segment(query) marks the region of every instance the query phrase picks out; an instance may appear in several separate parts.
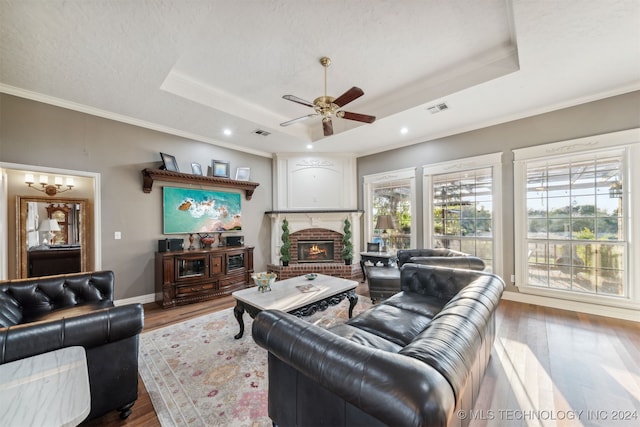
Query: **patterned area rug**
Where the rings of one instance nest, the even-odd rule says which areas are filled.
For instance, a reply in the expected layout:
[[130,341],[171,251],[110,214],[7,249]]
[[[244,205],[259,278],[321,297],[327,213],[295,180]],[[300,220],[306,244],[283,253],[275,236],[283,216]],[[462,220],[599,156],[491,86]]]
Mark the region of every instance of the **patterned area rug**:
[[[245,313],[245,335],[237,341],[233,337],[239,329],[231,308],[145,333],[141,335],[139,362],[140,375],[150,396],[159,420],[163,427],[188,426],[272,426],[267,414],[267,352],[253,342],[251,335],[252,319]],[[346,321],[348,317],[348,299],[339,304],[302,319],[325,327]],[[354,310],[354,316],[372,306],[368,298],[359,295],[359,301]]]

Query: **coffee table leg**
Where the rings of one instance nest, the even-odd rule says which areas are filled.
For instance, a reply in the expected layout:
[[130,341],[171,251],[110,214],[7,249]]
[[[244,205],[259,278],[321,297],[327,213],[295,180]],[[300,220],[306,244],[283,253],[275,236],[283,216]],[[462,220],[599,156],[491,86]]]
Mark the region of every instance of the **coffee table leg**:
[[358,297],[354,289],[347,294],[347,298],[348,298],[350,303],[349,305],[348,318],[352,318],[353,309],[358,301]]
[[236,301],[236,305],[234,308],[234,315],[238,323],[240,328],[239,333],[234,336],[235,339],[239,339],[243,336],[244,330],[244,322],[243,320],[244,306],[240,301]]

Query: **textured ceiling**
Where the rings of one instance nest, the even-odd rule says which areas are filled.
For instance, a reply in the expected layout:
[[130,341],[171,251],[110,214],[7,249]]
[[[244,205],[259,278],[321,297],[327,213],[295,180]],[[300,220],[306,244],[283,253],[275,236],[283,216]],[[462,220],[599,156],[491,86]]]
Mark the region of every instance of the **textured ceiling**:
[[[640,2],[635,0],[528,1],[522,0],[426,0],[406,1],[364,0],[310,2],[297,0],[246,1],[151,0],[147,1],[0,0],[0,91],[266,156],[279,152],[305,152],[310,142],[316,152],[347,152],[364,155],[640,89]],[[318,58],[329,55],[333,62],[327,71],[328,94],[336,97],[354,85],[364,89],[365,95],[346,106],[345,110],[378,116],[374,125],[334,118],[334,136],[324,138],[319,117],[287,127],[278,124],[313,112],[310,108],[281,99],[283,94],[292,94],[309,101],[323,94],[323,70]],[[426,107],[445,101],[450,109],[431,115]],[[257,128],[272,133],[266,137],[253,134]],[[230,136],[223,135],[224,128],[233,130]],[[399,131],[403,126],[409,131],[402,136]]]

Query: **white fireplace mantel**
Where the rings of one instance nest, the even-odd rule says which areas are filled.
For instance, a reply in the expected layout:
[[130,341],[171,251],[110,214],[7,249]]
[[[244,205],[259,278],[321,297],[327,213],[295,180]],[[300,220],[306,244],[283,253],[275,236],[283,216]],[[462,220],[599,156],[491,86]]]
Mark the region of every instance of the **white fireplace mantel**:
[[[322,228],[344,234],[344,220],[348,218],[352,225],[353,246],[357,249],[361,247],[361,231],[360,218],[363,212],[357,209],[357,181],[355,156],[347,154],[332,154],[320,153],[312,154],[290,153],[278,153],[274,158],[274,185],[272,211],[265,213],[271,217],[271,264],[279,265],[283,218],[288,220],[291,234],[304,229]],[[359,261],[359,254],[356,249],[353,262]]]

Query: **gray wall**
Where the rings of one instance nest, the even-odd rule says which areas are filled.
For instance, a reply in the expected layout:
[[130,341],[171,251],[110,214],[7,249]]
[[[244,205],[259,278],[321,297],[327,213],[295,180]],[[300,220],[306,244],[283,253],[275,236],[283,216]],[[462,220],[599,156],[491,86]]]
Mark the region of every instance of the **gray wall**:
[[[181,170],[189,171],[192,160],[207,166],[212,159],[230,160],[232,173],[238,165],[251,167],[251,180],[260,183],[250,202],[243,199],[243,221],[246,244],[255,246],[255,271],[265,270],[270,258],[270,224],[263,212],[271,210],[272,178],[271,159],[244,153],[7,95],[0,93],[0,161],[101,173],[102,183],[102,268],[114,270],[117,278],[116,298],[121,299],[154,293],[154,272],[153,259],[157,239],[163,238],[161,213],[162,201],[161,183],[157,181],[151,194],[143,194],[141,186],[141,169],[159,165],[159,151],[176,155]],[[513,274],[514,252],[513,222],[512,149],[633,128],[640,126],[640,91],[457,135],[358,159],[359,207],[362,208],[362,176],[385,171],[409,167],[418,167],[417,192],[419,246],[423,246],[421,165],[501,151],[503,156],[504,261],[506,278]],[[122,231],[122,240],[114,240],[114,231]],[[25,187],[24,196],[37,194]],[[8,210],[14,209],[14,200],[9,200]]]
[[[513,164],[513,154],[510,150],[553,142],[636,128],[640,126],[640,90],[631,93],[506,123],[381,153],[359,158],[357,163],[359,184],[363,176],[403,168],[416,167],[417,217],[418,245],[423,248],[423,209],[422,166],[435,163],[498,152],[503,152],[503,169],[503,248],[504,276],[506,283],[514,271]],[[362,184],[360,187],[358,207],[364,209],[363,203]],[[508,290],[516,290],[512,286]]]
[[[271,159],[224,148],[49,105],[0,93],[0,161],[5,162],[101,173],[102,268],[115,271],[116,277],[116,300],[154,293],[154,253],[157,249],[157,240],[165,237],[162,233],[162,186],[179,184],[155,182],[151,194],[143,194],[141,170],[146,167],[159,167],[160,151],[176,156],[181,171],[190,172],[190,162],[200,162],[204,169],[213,159],[230,161],[231,173],[234,177],[236,167],[242,166],[251,167],[251,181],[260,183],[249,202],[242,194],[243,233],[246,245],[255,246],[255,271],[265,270],[270,257],[270,222],[263,212],[271,210],[272,178]],[[23,196],[42,195],[24,186]],[[8,200],[8,209],[14,210],[15,198]],[[114,240],[114,231],[122,232],[122,240]]]

